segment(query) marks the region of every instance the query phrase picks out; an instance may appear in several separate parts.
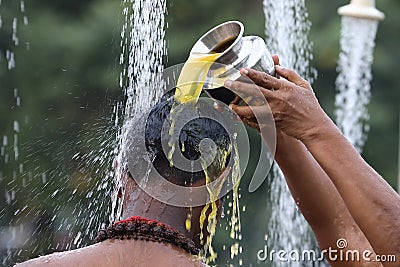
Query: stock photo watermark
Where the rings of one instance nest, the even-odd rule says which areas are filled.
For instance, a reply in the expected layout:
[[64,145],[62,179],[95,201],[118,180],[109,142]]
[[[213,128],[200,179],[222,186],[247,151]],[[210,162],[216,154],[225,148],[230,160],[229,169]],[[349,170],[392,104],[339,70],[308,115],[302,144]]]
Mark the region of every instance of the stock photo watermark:
[[335,248],[330,247],[321,251],[311,250],[280,250],[270,249],[266,244],[263,249],[262,249],[257,252],[257,259],[261,262],[268,262],[266,261],[275,262],[323,262],[325,259],[331,262],[397,262],[396,255],[378,255],[370,250],[364,250],[362,251],[354,249],[348,249],[349,245],[346,239],[341,238],[337,240]]

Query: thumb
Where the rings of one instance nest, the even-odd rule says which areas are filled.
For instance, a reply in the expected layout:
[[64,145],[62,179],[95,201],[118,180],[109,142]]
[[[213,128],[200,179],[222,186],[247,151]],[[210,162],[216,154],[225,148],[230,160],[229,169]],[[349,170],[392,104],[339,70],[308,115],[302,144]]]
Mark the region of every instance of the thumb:
[[279,65],[280,64],[279,60],[279,56],[275,54],[276,55],[272,55],[272,58],[274,62],[274,65]]

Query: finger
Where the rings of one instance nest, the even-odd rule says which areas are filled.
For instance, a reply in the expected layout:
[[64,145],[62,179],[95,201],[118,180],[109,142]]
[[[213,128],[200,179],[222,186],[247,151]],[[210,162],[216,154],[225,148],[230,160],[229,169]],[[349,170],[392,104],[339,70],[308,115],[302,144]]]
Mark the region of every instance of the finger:
[[272,58],[274,62],[274,65],[280,65],[279,60],[279,56],[277,55],[273,55]]
[[229,105],[230,109],[243,119],[244,118],[250,119],[253,118],[260,116],[260,117],[271,113],[270,109],[265,106],[245,106]]
[[259,130],[260,127],[259,126],[258,122],[250,119],[244,118],[242,118],[242,121],[247,125],[252,128],[256,128],[255,129]]
[[[272,56],[274,63],[275,67],[277,65],[280,65],[279,59],[280,61],[278,54],[277,56],[276,54]],[[275,71],[275,77],[278,79],[280,79],[280,77]]]
[[261,103],[264,98],[262,93],[261,92],[261,88],[254,84],[229,80],[225,82],[224,86],[229,89],[231,90],[241,98],[244,102],[249,103],[250,101],[259,100]]
[[311,89],[311,87],[309,83],[293,70],[285,68],[280,66],[276,66],[276,73],[287,80],[297,85],[307,89]]
[[230,114],[229,112],[231,119],[233,119],[234,121],[241,122],[242,120],[242,118],[235,112],[230,108],[231,110]]
[[246,118],[250,118],[255,117],[255,116],[252,109],[251,110],[251,106],[246,106],[230,105],[229,108],[240,117],[243,119],[243,117]]
[[266,100],[267,100],[268,103],[275,99],[277,99],[279,97],[280,91],[273,91],[265,89],[261,89],[261,92]]
[[[240,103],[242,105],[247,105],[260,106],[265,105],[267,100],[268,102],[278,97],[278,92],[270,91],[272,90],[265,89],[254,84],[252,84],[241,82],[228,81],[225,83],[225,87],[231,90],[236,93],[240,97],[241,101],[238,103],[230,103],[237,105]],[[278,81],[283,84],[288,84],[289,82],[285,80]],[[284,85],[281,86],[284,87]]]
[[287,81],[283,80],[280,80],[264,72],[254,70],[252,69],[246,68],[242,70],[242,73],[246,74],[246,76],[252,80],[255,84],[263,88],[271,90],[278,90],[284,88],[288,86]]

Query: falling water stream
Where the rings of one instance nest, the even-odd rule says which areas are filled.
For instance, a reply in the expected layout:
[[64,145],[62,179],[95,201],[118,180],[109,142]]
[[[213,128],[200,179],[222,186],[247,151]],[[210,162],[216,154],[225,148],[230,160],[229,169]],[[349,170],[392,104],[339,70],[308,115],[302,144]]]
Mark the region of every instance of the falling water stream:
[[[118,125],[120,120],[123,120],[121,130],[118,134],[117,139],[120,142],[118,151],[123,151],[130,127],[134,127],[131,122],[136,118],[141,118],[155,104],[165,91],[162,78],[166,54],[165,33],[165,24],[164,20],[166,11],[166,0],[147,1],[135,0],[122,0],[124,21],[121,32],[121,47],[120,64],[122,68],[120,76],[120,88],[124,90],[125,100],[117,105],[115,111],[115,124]],[[118,190],[124,186],[121,177],[116,177],[114,194],[112,196],[112,211],[110,215],[110,223],[121,218],[122,204],[117,197]],[[120,153],[118,159],[122,164],[126,162],[124,154]]]
[[338,62],[338,75],[336,82],[337,94],[335,100],[335,104],[336,108],[335,112],[337,124],[347,138],[357,149],[361,154],[369,129],[368,121],[369,117],[367,106],[370,100],[370,82],[372,78],[371,67],[373,60],[373,52],[375,45],[375,38],[378,26],[378,21],[374,20],[342,16],[341,41],[340,40],[341,51]]
[[[265,26],[266,42],[271,52],[280,56],[280,65],[293,69],[311,83],[316,74],[315,70],[309,65],[312,58],[312,44],[308,39],[311,24],[308,18],[308,14],[305,1],[287,0],[276,1],[272,0],[264,0]],[[269,205],[271,205],[272,211],[268,227],[267,242],[269,248],[280,250],[290,251],[295,250],[300,251],[310,249],[315,249],[316,245],[310,233],[310,229],[307,223],[297,207],[286,184],[283,174],[279,167],[275,164],[270,175],[272,179]],[[274,266],[300,266],[308,263],[296,262],[274,262]]]

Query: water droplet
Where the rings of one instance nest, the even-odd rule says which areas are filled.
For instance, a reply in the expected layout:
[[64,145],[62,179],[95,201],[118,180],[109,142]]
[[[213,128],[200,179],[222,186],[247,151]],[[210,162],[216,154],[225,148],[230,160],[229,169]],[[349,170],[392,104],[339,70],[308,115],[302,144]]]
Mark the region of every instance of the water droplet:
[[47,177],[46,173],[42,173],[42,183],[45,184],[47,183]]
[[25,2],[22,0],[20,2],[20,7],[21,13],[24,13],[25,11]]
[[80,242],[81,232],[79,231],[76,236],[73,242],[74,245],[77,245],[79,241],[80,244]]
[[89,191],[86,195],[87,200],[88,199],[92,197],[93,193],[93,191]]
[[20,129],[18,121],[14,121],[14,131],[17,133],[19,133]]
[[3,137],[3,146],[7,146],[8,144],[8,138],[5,134]]
[[7,204],[10,205],[12,200],[11,201],[11,196],[9,192],[6,190],[5,191],[5,199]]
[[58,189],[54,191],[51,196],[53,198],[56,196],[59,191],[59,189]]

